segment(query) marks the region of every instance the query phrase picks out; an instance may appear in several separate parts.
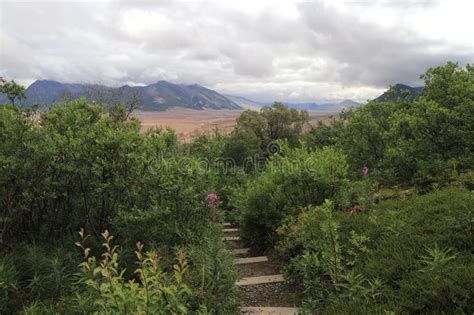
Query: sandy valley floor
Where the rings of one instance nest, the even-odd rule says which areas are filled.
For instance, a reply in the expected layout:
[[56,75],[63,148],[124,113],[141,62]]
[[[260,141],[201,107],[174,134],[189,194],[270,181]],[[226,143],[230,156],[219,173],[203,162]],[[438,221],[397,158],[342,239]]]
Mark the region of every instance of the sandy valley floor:
[[[142,130],[145,131],[155,126],[170,127],[176,130],[177,134],[181,140],[190,140],[201,133],[210,132],[216,128],[221,132],[230,132],[233,128],[237,119],[241,112],[236,110],[208,110],[202,111],[179,108],[174,108],[163,112],[150,112],[136,111],[133,115],[142,122]],[[319,121],[327,121],[330,116],[337,116],[337,112],[326,112],[322,111],[314,112],[310,111],[310,122],[313,124]]]

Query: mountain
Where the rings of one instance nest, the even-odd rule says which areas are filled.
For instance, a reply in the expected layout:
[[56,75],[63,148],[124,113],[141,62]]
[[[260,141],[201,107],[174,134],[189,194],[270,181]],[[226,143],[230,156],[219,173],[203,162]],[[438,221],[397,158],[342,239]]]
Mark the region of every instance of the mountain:
[[61,102],[65,99],[76,99],[82,97],[87,97],[91,102],[112,103],[116,103],[132,101],[138,102],[142,105],[140,109],[152,111],[161,110],[165,110],[171,107],[182,107],[201,110],[206,109],[242,109],[239,105],[226,97],[212,90],[196,84],[192,85],[175,84],[165,81],[159,81],[153,84],[145,86],[124,86],[116,88],[100,85],[63,83],[47,80],[37,80],[26,89],[27,99],[21,103],[27,105],[37,104],[42,105],[48,105],[54,103]]
[[247,109],[259,110],[262,106],[266,106],[268,104],[251,100],[244,97],[232,95],[225,95],[227,98],[236,103],[242,108]]
[[[174,107],[181,107],[200,110],[209,109],[252,109],[257,110],[264,106],[270,106],[274,102],[259,102],[244,97],[232,95],[223,95],[197,84],[190,85],[176,84],[164,80],[145,86],[132,86],[126,85],[117,88],[94,84],[63,83],[49,80],[37,80],[26,89],[26,100],[22,100],[19,104],[28,105],[47,105],[75,99],[85,97],[92,102],[112,104],[123,103],[141,103],[140,109],[147,111],[159,111]],[[292,109],[321,111],[328,110],[338,110],[362,105],[349,99],[341,102],[316,103],[312,102],[292,102],[282,101],[287,106]],[[0,104],[7,101],[0,93]]]
[[230,100],[226,97],[214,91],[197,84],[191,85],[174,84],[166,81],[159,81],[156,83],[142,88],[143,94],[148,101],[147,103],[155,103],[170,107],[176,106],[179,107],[186,107],[196,109],[240,109],[239,105]]
[[[300,103],[296,102],[292,102],[282,101],[287,107],[300,110],[310,110],[319,111],[339,109],[354,107],[362,105],[363,104],[350,100],[344,100],[340,102],[328,103],[302,102]],[[231,95],[225,95],[230,99],[240,105],[242,108],[258,110],[263,106],[271,106],[274,102],[260,102],[254,101],[244,97]]]
[[301,110],[326,110],[331,109],[335,105],[332,103],[318,104],[314,102],[305,102],[301,103],[287,102],[284,101],[283,103],[290,108]]
[[407,85],[401,84],[395,84],[395,85],[389,88],[389,90],[388,90],[374,100],[383,101],[387,101],[394,100],[404,95],[404,93],[408,93],[409,96],[413,99],[417,98],[418,97],[422,94],[424,87],[412,87]]
[[363,105],[362,103],[357,102],[347,99],[336,104],[334,105],[338,108],[348,108],[355,107]]

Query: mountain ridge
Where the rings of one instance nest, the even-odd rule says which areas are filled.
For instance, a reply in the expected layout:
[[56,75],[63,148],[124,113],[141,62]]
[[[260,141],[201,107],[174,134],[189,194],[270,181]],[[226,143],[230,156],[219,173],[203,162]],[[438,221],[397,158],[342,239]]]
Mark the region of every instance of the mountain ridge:
[[400,97],[404,97],[406,92],[410,98],[414,99],[418,97],[423,93],[424,87],[422,86],[415,87],[411,87],[411,86],[399,83],[398,83],[392,86],[391,86],[391,87],[381,95],[379,97],[375,98],[375,100],[380,101],[389,101],[394,100]]
[[[258,110],[264,106],[270,106],[274,102],[265,102],[255,101],[245,97],[234,95],[222,94],[198,84],[177,84],[163,80],[144,86],[135,86],[125,85],[118,87],[111,87],[97,84],[63,83],[51,80],[35,80],[25,91],[27,98],[19,103],[23,105],[46,105],[84,97],[88,98],[92,102],[111,104],[122,103],[130,103],[141,104],[140,109],[146,111],[160,111],[175,107],[180,107],[199,110],[212,109],[225,109],[236,110],[249,109]],[[312,102],[297,102],[281,101],[287,106],[294,109],[319,111],[332,110],[340,110],[359,106],[364,104],[348,99],[340,101],[320,103]],[[400,97],[410,96],[413,100],[423,93],[423,87],[413,87],[398,83],[391,87],[381,95],[375,98],[376,101],[390,101]],[[0,94],[0,103],[6,102],[6,98]]]
[[[363,104],[352,100],[347,99],[339,102],[327,102],[323,103],[309,102],[294,102],[282,101],[286,106],[293,109],[304,110],[313,110],[317,111],[341,109],[359,106]],[[254,101],[248,98],[240,96],[226,94],[225,96],[232,100],[238,104],[242,107],[248,109],[258,109],[264,106],[271,106],[274,102],[262,102]]]
[[197,84],[188,85],[171,83],[167,81],[161,80],[149,85],[143,86],[132,86],[126,85],[118,87],[109,87],[104,85],[92,84],[70,83],[63,83],[51,80],[35,80],[25,91],[27,98],[21,102],[24,105],[31,105],[36,104],[43,105],[47,105],[64,101],[66,99],[71,100],[83,97],[88,98],[91,102],[110,103],[117,103],[133,101],[142,104],[141,109],[151,111],[156,111],[165,110],[172,107],[181,107],[200,110],[207,109],[241,109],[240,106],[217,92]]

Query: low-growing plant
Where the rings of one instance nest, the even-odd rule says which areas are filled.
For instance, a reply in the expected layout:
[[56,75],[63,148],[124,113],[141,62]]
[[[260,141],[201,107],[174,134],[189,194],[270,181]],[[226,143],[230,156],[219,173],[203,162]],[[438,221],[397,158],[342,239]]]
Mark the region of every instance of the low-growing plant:
[[363,263],[365,256],[369,251],[367,243],[370,241],[368,237],[357,233],[353,229],[348,235],[344,235],[340,228],[341,220],[341,214],[334,211],[334,207],[331,201],[327,200],[322,206],[305,209],[296,220],[291,220],[277,230],[282,239],[277,248],[282,258],[291,257],[286,268],[287,274],[297,282],[302,278],[304,297],[304,305],[310,312],[315,311],[330,300],[338,300],[367,301],[375,298],[381,294],[382,281],[378,279],[369,279],[364,275],[354,270],[356,266]]
[[285,270],[290,279],[302,285],[305,308],[311,311],[321,311],[334,314],[347,313],[353,308],[355,313],[382,313],[387,310],[397,313],[469,313],[473,311],[471,300],[474,293],[474,266],[472,262],[474,199],[472,192],[457,188],[451,188],[406,200],[381,201],[370,211],[351,214],[330,210],[330,202],[322,206],[305,208],[297,218],[290,218],[278,230],[280,238],[277,248],[280,256],[285,262]]
[[211,224],[204,237],[201,242],[187,249],[188,253],[190,269],[188,276],[188,280],[190,285],[194,290],[191,302],[193,309],[206,309],[205,314],[230,314],[236,312],[237,290],[235,283],[237,277],[237,273],[233,265],[234,259],[233,255],[229,252],[225,250],[222,238],[222,229],[220,224]]
[[21,298],[21,294],[19,294],[18,273],[15,267],[12,263],[7,257],[3,257],[0,261],[0,313],[6,313],[11,310],[16,308],[18,304],[22,304]]
[[186,301],[191,292],[183,278],[188,268],[183,251],[179,252],[178,263],[173,266],[172,276],[164,271],[159,264],[158,254],[154,252],[143,252],[143,244],[137,243],[135,252],[137,259],[136,279],[127,280],[124,276],[126,269],[119,267],[119,260],[118,246],[112,243],[113,236],[107,230],[102,233],[104,250],[99,261],[92,255],[89,248],[85,246],[86,237],[84,230],[80,230],[81,241],[76,243],[82,250],[84,261],[79,265],[81,271],[80,276],[82,282],[92,289],[94,298],[93,304],[97,307],[96,312],[105,314],[114,313],[160,314],[187,313],[188,309]]
[[12,313],[20,311],[25,307],[32,304],[43,305],[50,305],[51,307],[66,297],[71,295],[73,291],[74,281],[74,265],[75,255],[63,248],[55,248],[30,245],[24,245],[18,244],[13,252],[6,253],[0,260],[0,313]]

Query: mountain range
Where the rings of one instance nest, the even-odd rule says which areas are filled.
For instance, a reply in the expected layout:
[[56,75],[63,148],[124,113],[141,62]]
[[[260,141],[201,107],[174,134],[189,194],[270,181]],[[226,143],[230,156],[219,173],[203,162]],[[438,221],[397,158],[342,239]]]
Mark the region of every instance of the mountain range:
[[[189,85],[177,84],[162,80],[146,86],[131,86],[127,85],[115,88],[102,85],[92,84],[63,83],[49,80],[37,80],[25,90],[27,98],[20,103],[26,105],[46,105],[84,97],[88,98],[91,102],[104,103],[132,103],[140,104],[140,109],[146,111],[159,111],[174,107],[181,107],[198,110],[213,109],[227,109],[231,110],[246,109],[258,109],[263,106],[269,106],[274,102],[258,102],[244,97],[232,95],[222,95],[217,92],[197,84]],[[351,100],[344,100],[340,102],[325,103],[305,102],[292,102],[282,101],[288,108],[312,110],[338,110],[363,105]],[[412,87],[401,84],[396,84],[376,99],[380,101],[390,100],[402,96],[407,90],[410,97],[417,98],[422,92],[424,87]],[[0,103],[6,102],[5,97],[0,94]]]
[[[37,104],[44,105],[75,99],[82,97],[87,97],[91,102],[106,103],[121,103],[135,102],[141,105],[140,109],[150,111],[165,110],[172,107],[182,107],[201,110],[206,109],[240,109],[240,106],[219,93],[196,84],[192,85],[176,84],[165,81],[159,81],[153,84],[145,86],[129,86],[127,85],[116,88],[92,84],[79,84],[63,83],[47,80],[37,80],[27,88],[25,93],[27,97],[21,104],[28,105]],[[4,101],[0,97],[0,102]]]
[[[292,102],[282,101],[287,107],[300,110],[330,110],[337,110],[347,108],[354,107],[362,105],[362,103],[357,102],[350,100],[344,100],[340,102],[326,103],[304,102]],[[232,95],[224,95],[228,98],[239,105],[243,108],[250,109],[257,109],[263,106],[269,106],[273,104],[273,102],[260,102],[254,101],[244,97]]]

